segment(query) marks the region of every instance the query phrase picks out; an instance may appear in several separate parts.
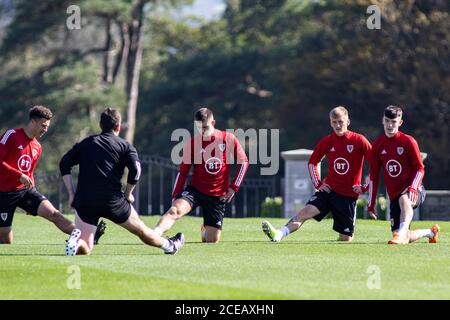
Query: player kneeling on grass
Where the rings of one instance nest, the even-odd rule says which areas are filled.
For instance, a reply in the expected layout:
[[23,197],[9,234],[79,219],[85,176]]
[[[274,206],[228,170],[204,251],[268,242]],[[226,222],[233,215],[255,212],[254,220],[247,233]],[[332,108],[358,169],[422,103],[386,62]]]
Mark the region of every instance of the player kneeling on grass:
[[[74,230],[74,224],[66,218],[52,205],[50,201],[36,190],[33,173],[39,158],[42,152],[42,148],[37,139],[42,137],[47,131],[50,125],[53,116],[51,110],[43,106],[33,106],[29,112],[29,120],[26,127],[7,130],[0,138],[0,244],[11,244],[13,241],[12,223],[14,214],[17,206],[33,216],[40,216],[50,221],[63,232],[69,234]],[[104,233],[104,226],[101,226],[96,233],[97,239]]]
[[[331,126],[334,132],[321,140],[314,150],[308,162],[309,173],[314,186],[318,190],[308,202],[304,208],[284,226],[277,230],[267,221],[262,222],[263,232],[273,241],[278,242],[291,233],[298,230],[304,222],[312,218],[320,222],[331,211],[334,220],[333,229],[339,233],[339,241],[353,241],[356,212],[356,202],[359,195],[356,191],[360,189],[363,161],[368,158],[372,146],[363,135],[347,130],[350,123],[347,108],[340,106],[331,110],[329,116]],[[328,176],[321,181],[317,166],[326,154],[328,161]]]
[[399,127],[403,124],[402,109],[396,106],[389,106],[385,109],[382,122],[384,127],[384,134],[374,141],[370,159],[370,166],[369,197],[368,211],[371,217],[376,219],[375,205],[379,181],[380,168],[383,168],[383,175],[390,201],[391,231],[394,237],[387,243],[392,244],[407,244],[424,237],[428,238],[430,243],[437,243],[439,227],[436,223],[431,229],[408,230],[413,217],[413,210],[422,204],[425,198],[425,190],[422,184],[425,170],[417,142],[414,138],[399,131]]
[[[121,115],[116,109],[106,108],[101,115],[100,126],[103,131],[99,134],[91,136],[76,144],[63,157],[60,162],[60,169],[64,182],[69,194],[69,205],[76,210],[75,228],[66,243],[66,254],[72,256],[78,254],[90,254],[93,248],[95,227],[100,217],[107,218],[139,237],[145,244],[163,249],[165,254],[176,254],[184,244],[184,236],[181,232],[169,239],[163,238],[145,225],[131,204],[135,201],[132,192],[139,179],[141,171],[140,163],[136,149],[126,141],[118,136],[121,128]],[[71,175],[71,170],[74,165],[79,165],[78,184],[75,193]],[[129,170],[125,195],[122,191],[121,180],[126,166]]]
[[[226,204],[230,202],[242,183],[248,166],[248,159],[238,140],[232,133],[218,130],[214,128],[215,122],[212,111],[207,108],[201,108],[195,112],[194,119],[195,125],[200,134],[196,135],[183,148],[183,158],[172,194],[173,202],[171,207],[162,217],[155,228],[158,233],[162,234],[171,228],[176,220],[187,214],[197,207],[201,207],[204,221],[201,230],[202,242],[217,243],[220,239]],[[237,168],[233,181],[229,185],[230,168],[232,163],[237,163]],[[193,166],[193,174],[188,186],[183,190],[191,166]]]

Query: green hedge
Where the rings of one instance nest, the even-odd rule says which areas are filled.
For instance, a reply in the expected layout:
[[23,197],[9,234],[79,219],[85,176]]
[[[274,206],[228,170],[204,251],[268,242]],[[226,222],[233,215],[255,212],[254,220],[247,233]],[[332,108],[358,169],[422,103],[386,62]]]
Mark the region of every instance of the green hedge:
[[[379,221],[380,220],[384,220],[386,219],[387,209],[387,199],[382,195],[377,198],[376,212],[377,211]],[[368,204],[367,200],[363,198],[359,198],[357,201],[357,218],[360,219],[364,218],[364,211]]]
[[282,217],[283,201],[282,197],[277,197],[273,198],[269,197],[266,197],[262,203],[261,205],[261,209],[260,216],[263,217]]

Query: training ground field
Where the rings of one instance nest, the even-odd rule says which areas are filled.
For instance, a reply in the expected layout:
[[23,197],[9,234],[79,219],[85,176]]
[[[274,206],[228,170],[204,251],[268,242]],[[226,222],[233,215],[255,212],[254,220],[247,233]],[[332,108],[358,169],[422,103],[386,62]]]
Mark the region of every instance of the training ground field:
[[[331,230],[332,219],[325,220],[320,223],[309,221],[297,232],[280,243],[271,243],[261,230],[261,218],[239,219],[225,218],[221,244],[214,245],[200,243],[200,218],[186,217],[176,223],[170,236],[179,231],[185,232],[186,244],[176,256],[164,255],[161,250],[143,245],[132,234],[108,221],[106,232],[91,256],[65,257],[64,252],[64,241],[67,237],[43,219],[16,213],[14,224],[15,245],[0,245],[0,299],[247,299],[251,300],[268,299],[450,299],[450,222],[441,222],[441,243],[428,245],[427,238],[406,246],[393,246],[385,244],[390,238],[389,221],[357,221],[356,239],[352,244],[336,242],[337,234]],[[413,222],[413,228],[430,228],[432,222]],[[153,227],[159,217],[143,217],[147,224]],[[272,219],[273,224],[278,227],[285,223],[287,219]],[[79,278],[80,289],[70,289],[78,283]]]

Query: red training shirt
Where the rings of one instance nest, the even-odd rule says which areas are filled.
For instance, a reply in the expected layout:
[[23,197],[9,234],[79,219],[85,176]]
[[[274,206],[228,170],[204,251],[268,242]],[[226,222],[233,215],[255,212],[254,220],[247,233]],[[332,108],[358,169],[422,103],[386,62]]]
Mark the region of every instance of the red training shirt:
[[[182,192],[191,167],[193,165],[193,175],[189,184],[202,193],[213,196],[224,196],[230,187],[237,192],[243,180],[248,167],[248,159],[239,142],[235,136],[231,133],[215,129],[209,140],[197,135],[186,144],[183,150],[183,159],[177,176],[172,194],[173,199]],[[229,185],[230,169],[230,165],[234,163],[238,164],[233,181]]]
[[[333,133],[322,139],[315,148],[309,160],[308,165],[309,172],[314,186],[317,189],[324,183],[328,184],[332,190],[341,195],[357,198],[359,195],[353,191],[353,185],[360,185],[364,158],[368,159],[370,154],[371,146],[367,139],[362,135],[348,130],[343,136],[339,136]],[[321,181],[318,170],[318,165],[326,154],[328,161],[328,176]]]
[[31,139],[27,136],[23,128],[9,129],[1,136],[0,143],[0,192],[10,192],[26,188],[20,181],[21,174],[24,174],[30,177],[34,183],[33,171],[42,152],[42,148],[40,144],[35,138]]

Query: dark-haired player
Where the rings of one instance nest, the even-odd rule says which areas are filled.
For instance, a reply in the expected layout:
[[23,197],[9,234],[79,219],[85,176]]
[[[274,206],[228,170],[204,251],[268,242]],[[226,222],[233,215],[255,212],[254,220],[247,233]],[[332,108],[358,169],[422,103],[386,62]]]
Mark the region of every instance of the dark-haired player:
[[50,125],[52,117],[52,112],[47,108],[43,106],[33,106],[29,112],[29,120],[27,125],[23,128],[17,128],[8,130],[0,137],[0,243],[5,244],[9,244],[13,243],[13,238],[12,223],[15,211],[17,206],[33,216],[40,216],[54,223],[59,229],[65,233],[70,234],[74,228],[74,224],[63,216],[46,198],[36,190],[33,174],[35,168],[38,160],[42,152],[42,148],[37,139],[41,138],[47,131]]
[[425,191],[422,184],[425,170],[416,140],[412,137],[403,133],[399,129],[403,122],[402,117],[402,108],[390,105],[385,109],[383,118],[384,134],[374,141],[370,161],[369,203],[368,208],[369,214],[376,219],[375,207],[381,167],[390,202],[391,229],[393,237],[388,244],[406,244],[424,237],[428,237],[430,244],[438,241],[439,226],[435,224],[432,228],[412,231],[409,227],[413,217],[413,209],[419,206],[425,200]]
[[[86,138],[72,147],[63,157],[60,162],[60,171],[69,194],[69,203],[76,211],[76,217],[75,222],[76,226],[66,244],[66,254],[72,256],[78,254],[90,254],[93,248],[96,226],[100,217],[105,217],[139,237],[145,244],[163,249],[165,254],[176,254],[184,244],[184,236],[181,232],[169,239],[163,238],[145,225],[132,205],[134,198],[132,192],[140,177],[141,168],[137,152],[134,146],[118,136],[121,128],[121,116],[117,109],[107,108],[102,112],[100,121],[101,133]],[[71,168],[79,164],[78,184],[75,192],[71,175]],[[125,167],[129,169],[126,189],[123,193],[121,181]]]
[[[185,146],[183,150],[183,158],[172,194],[173,202],[171,207],[162,217],[155,228],[158,233],[162,234],[171,228],[175,221],[199,206],[203,211],[202,242],[217,243],[220,239],[226,203],[230,202],[242,183],[248,167],[248,159],[239,142],[235,136],[228,132],[219,130],[214,127],[216,122],[210,109],[204,107],[197,110],[194,115],[194,120],[196,127],[200,134],[194,136]],[[230,185],[230,166],[233,162],[238,165],[233,180]],[[193,165],[193,174],[188,186],[184,189],[188,174]]]

